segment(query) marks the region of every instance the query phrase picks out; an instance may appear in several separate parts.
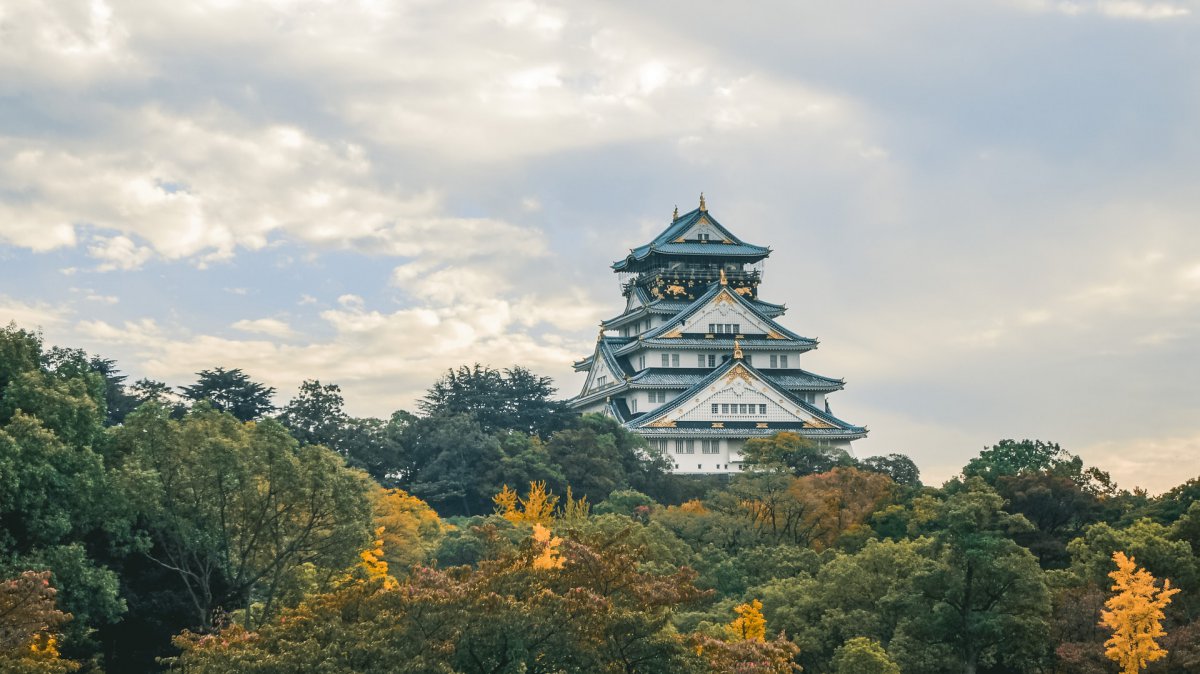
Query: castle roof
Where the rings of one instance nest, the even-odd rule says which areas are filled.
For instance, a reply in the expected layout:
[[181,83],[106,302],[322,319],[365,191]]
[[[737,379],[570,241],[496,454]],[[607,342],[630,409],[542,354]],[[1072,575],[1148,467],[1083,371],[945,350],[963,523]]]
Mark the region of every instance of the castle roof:
[[[656,430],[654,423],[661,420],[680,406],[693,400],[695,394],[737,368],[743,368],[746,373],[819,422],[818,427],[798,422],[773,422],[761,428],[756,421],[753,430],[768,430],[772,432],[790,428],[803,429],[807,435],[811,431],[817,431],[822,435],[852,438],[865,437],[867,428],[848,423],[807,402],[801,397],[778,384],[762,372],[738,358],[734,358],[717,367],[699,381],[688,391],[652,411],[634,418],[629,424],[630,428],[640,432]],[[724,430],[737,430],[741,432],[752,429],[739,427],[747,422],[731,421],[722,423],[720,428],[706,422],[676,422],[669,427],[663,427],[665,431],[677,433],[679,429],[693,427],[705,433]]]
[[[624,259],[613,263],[612,268],[618,272],[629,270],[632,265],[655,254],[687,256],[731,257],[750,262],[765,258],[770,254],[770,248],[750,244],[742,241],[710,215],[706,209],[698,208],[674,219],[670,225],[649,243],[630,250],[630,254]],[[722,238],[706,241],[684,240],[684,236],[690,229],[701,224],[707,224],[720,233]]]

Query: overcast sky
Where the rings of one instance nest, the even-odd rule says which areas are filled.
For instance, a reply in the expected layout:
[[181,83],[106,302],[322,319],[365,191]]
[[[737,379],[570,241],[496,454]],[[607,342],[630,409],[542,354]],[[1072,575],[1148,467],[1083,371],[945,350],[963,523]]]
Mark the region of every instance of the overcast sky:
[[621,298],[609,264],[665,227],[675,204],[687,212],[704,190],[712,214],[746,241],[772,247],[761,297],[789,305],[785,325],[822,343],[800,365],[848,381],[831,399],[835,414],[872,429],[857,454],[908,453],[934,483],[951,475],[982,448],[1004,437],[1054,439],[1127,486],[1167,489],[1200,471],[1200,2],[1119,0],[561,3],[411,1],[140,2],[0,0],[0,321],[42,328],[47,341],[115,358],[126,373],[185,385],[203,367],[239,367],[290,397],[305,377],[341,384],[352,414],[381,415],[406,407],[446,368],[460,363],[521,364],[554,378],[564,396],[583,384],[568,364],[591,351],[598,321],[619,313]]

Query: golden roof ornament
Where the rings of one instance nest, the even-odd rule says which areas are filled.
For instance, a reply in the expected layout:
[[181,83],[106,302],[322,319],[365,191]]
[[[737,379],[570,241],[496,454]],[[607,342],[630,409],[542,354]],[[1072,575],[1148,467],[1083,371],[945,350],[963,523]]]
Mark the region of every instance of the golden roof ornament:
[[725,271],[722,267],[720,270],[720,280],[719,282],[721,286],[727,286],[728,284]]
[[733,360],[743,360],[743,352],[738,341],[735,338],[734,343]]
[[604,336],[604,334],[605,330],[604,330],[603,326],[601,326],[598,333],[596,341],[601,342]]
[[703,212],[707,212],[706,201],[703,192],[701,192],[700,195],[699,207],[699,211]]
[[675,205],[673,213],[673,217],[672,222],[677,221],[679,218],[678,207],[679,206]]

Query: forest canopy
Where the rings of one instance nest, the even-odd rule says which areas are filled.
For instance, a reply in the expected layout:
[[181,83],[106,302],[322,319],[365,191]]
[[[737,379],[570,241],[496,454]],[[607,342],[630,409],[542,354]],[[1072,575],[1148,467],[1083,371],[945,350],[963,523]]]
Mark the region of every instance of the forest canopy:
[[1200,672],[1200,477],[1156,497],[1116,486],[1108,475],[1052,441],[1002,439],[967,460],[960,474],[939,486],[923,485],[916,464],[901,452],[860,459],[784,432],[747,443],[747,470],[732,476],[693,477],[670,474],[667,460],[609,417],[569,413],[550,380],[518,365],[500,371],[477,363],[454,368],[432,384],[415,409],[376,419],[352,416],[336,383],[304,380],[286,402],[242,370],[214,364],[181,387],[145,379],[130,384],[116,362],[78,350],[45,345],[40,335],[11,325],[0,334],[0,672],[136,671],[239,672],[704,672],[987,673]]

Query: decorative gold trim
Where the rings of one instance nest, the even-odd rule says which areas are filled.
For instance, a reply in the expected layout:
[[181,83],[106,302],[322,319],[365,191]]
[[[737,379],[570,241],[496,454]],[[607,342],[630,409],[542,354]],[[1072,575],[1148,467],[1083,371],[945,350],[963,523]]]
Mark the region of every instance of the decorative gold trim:
[[676,205],[673,212],[672,221],[673,222],[677,221],[679,219],[678,206]]
[[768,424],[764,422],[760,422],[756,424],[756,428],[758,428],[763,429],[768,428]]
[[646,427],[655,428],[676,428],[676,422],[672,420],[666,419],[662,419],[646,425]]
[[773,329],[770,329],[767,334],[767,337],[770,339],[783,340],[787,338],[780,333]]
[[803,422],[803,427],[814,428],[836,428],[834,426],[818,419],[813,419],[808,421]]
[[702,212],[707,212],[707,208],[705,198],[703,192],[700,193],[699,210]]
[[723,379],[723,383],[729,384],[738,379],[742,379],[748,383],[752,383],[753,379],[745,369],[744,367],[735,365]]
[[735,304],[736,302],[727,292],[723,292],[718,294],[713,300],[713,304],[717,305],[722,304]]
[[711,333],[706,333],[705,335],[705,339],[714,339],[715,337],[715,335]]
[[675,240],[675,243],[683,243],[686,241],[684,237],[680,237]]
[[662,338],[673,339],[682,337],[682,333],[680,328],[675,328],[675,329],[663,335],[662,334]]
[[727,286],[728,282],[726,276],[725,271],[722,267],[720,270],[720,280],[719,282],[721,286]]
[[714,428],[724,428],[724,423],[722,422],[713,422],[711,427]]
[[734,342],[733,359],[738,360],[743,360],[743,352],[739,343],[737,339],[735,339]]

